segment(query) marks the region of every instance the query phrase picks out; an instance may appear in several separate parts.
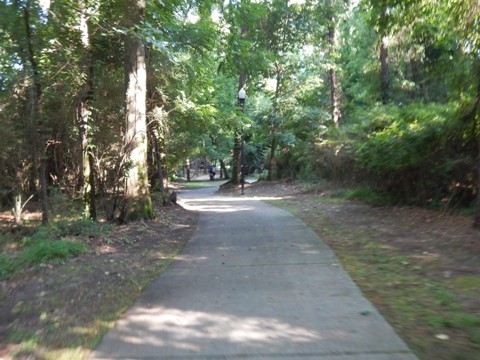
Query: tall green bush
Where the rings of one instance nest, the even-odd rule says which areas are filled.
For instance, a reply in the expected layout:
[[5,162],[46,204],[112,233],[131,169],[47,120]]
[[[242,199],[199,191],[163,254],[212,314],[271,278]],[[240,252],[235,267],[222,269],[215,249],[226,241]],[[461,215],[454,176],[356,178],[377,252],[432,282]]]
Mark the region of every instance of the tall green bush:
[[468,192],[473,185],[474,161],[474,148],[470,149],[471,139],[468,135],[468,130],[457,118],[457,106],[453,104],[425,104],[416,103],[401,107],[378,107],[363,113],[364,118],[356,120],[361,130],[355,142],[355,152],[359,167],[367,174],[367,178],[376,186],[393,194],[400,200],[409,203],[425,203],[457,196],[469,198]]

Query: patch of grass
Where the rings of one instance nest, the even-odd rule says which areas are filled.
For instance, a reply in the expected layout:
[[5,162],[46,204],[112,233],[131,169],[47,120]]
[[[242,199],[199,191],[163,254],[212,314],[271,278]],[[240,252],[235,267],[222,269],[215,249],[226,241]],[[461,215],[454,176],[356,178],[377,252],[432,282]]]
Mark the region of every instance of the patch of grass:
[[44,263],[62,263],[67,259],[78,255],[88,250],[87,245],[79,242],[63,239],[64,240],[50,241],[52,240],[42,241],[37,241],[22,250],[16,258],[10,258],[4,255],[0,255],[0,279],[5,279],[10,277],[22,269]]
[[396,202],[394,198],[390,194],[383,192],[375,190],[371,188],[363,187],[365,188],[358,188],[350,191],[345,194],[346,199],[351,200],[360,200],[370,205],[375,206],[381,206],[394,205]]
[[468,208],[463,208],[458,211],[459,214],[466,217],[472,217],[474,216],[476,212],[476,208],[473,206]]
[[348,194],[351,190],[346,189],[342,188],[336,188],[338,189],[333,189],[331,192],[331,194],[333,197],[346,198]]
[[24,266],[46,263],[58,263],[87,251],[88,249],[87,245],[79,242],[64,239],[62,240],[38,242],[27,248],[21,255],[18,260],[19,265]]
[[77,236],[82,237],[93,237],[110,232],[113,226],[111,224],[98,222],[88,219],[80,219],[73,221],[60,221],[54,224],[53,228],[59,237]]
[[264,200],[265,203],[273,205],[281,208],[289,212],[293,215],[296,216],[298,215],[300,210],[295,207],[290,206],[290,200],[278,199],[276,200]]
[[5,243],[15,244],[16,251],[0,253],[0,279],[5,279],[10,277],[17,273],[22,269],[43,263],[60,263],[71,257],[76,256],[87,251],[88,247],[82,242],[73,240],[70,238],[90,238],[105,234],[111,231],[113,225],[106,223],[101,223],[85,219],[79,219],[75,220],[64,220],[56,222],[52,222],[49,226],[39,226],[33,231],[29,230],[22,238],[15,238],[5,239]]
[[463,276],[458,276],[453,278],[449,280],[449,284],[450,284],[454,287],[460,290],[471,294],[478,293],[478,289],[480,289],[480,277],[479,277],[475,275],[465,275]]
[[326,204],[333,204],[340,203],[344,200],[343,199],[336,197],[315,197],[311,199],[311,202],[315,203]]
[[16,343],[23,342],[33,344],[37,344],[39,341],[39,336],[34,332],[23,330],[25,331],[16,331],[9,335],[9,341],[12,342]]
[[189,181],[191,182],[186,182],[181,184],[182,186],[188,189],[200,188],[205,187],[219,186],[223,184],[226,181]]

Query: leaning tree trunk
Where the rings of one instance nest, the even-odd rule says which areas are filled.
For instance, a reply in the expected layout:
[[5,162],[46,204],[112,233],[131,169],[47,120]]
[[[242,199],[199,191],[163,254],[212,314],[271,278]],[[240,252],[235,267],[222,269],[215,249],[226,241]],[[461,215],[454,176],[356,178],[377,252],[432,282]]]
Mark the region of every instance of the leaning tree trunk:
[[[126,157],[125,182],[125,201],[121,216],[122,220],[150,219],[155,217],[155,215],[149,194],[149,189],[147,165],[147,142],[146,105],[147,79],[145,57],[145,48],[141,40],[134,32],[127,36],[125,46],[126,101],[125,106],[126,122],[125,127],[125,153]],[[143,19],[146,4],[144,0],[129,0],[126,17],[127,26],[131,29]]]

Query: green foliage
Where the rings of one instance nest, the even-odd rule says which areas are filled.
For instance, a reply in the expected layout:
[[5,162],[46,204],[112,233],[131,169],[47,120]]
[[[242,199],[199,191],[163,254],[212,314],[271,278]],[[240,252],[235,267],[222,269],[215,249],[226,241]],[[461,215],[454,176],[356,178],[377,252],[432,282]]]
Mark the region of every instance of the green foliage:
[[400,107],[389,106],[373,108],[357,114],[357,127],[352,127],[356,137],[353,143],[356,149],[355,153],[359,167],[368,174],[370,179],[374,179],[378,187],[389,192],[402,201],[424,203],[451,195],[460,188],[451,184],[456,181],[460,183],[462,189],[467,189],[471,184],[466,175],[459,170],[473,167],[474,153],[465,152],[463,157],[458,156],[457,149],[468,149],[471,138],[468,134],[468,128],[457,120],[457,106],[453,104],[444,105],[434,104],[416,104]]
[[[79,99],[89,99],[88,141],[95,166],[96,187],[102,200],[121,196],[120,186],[127,163],[123,157],[125,35],[136,33],[147,47],[148,95],[148,124],[158,123],[157,135],[149,134],[150,147],[155,154],[149,158],[150,177],[157,179],[159,168],[165,176],[182,166],[187,159],[230,160],[235,130],[243,129],[247,164],[260,170],[273,163],[275,176],[350,183],[363,182],[409,203],[451,204],[464,202],[468,206],[475,190],[473,131],[456,116],[461,101],[465,113],[471,110],[477,96],[480,9],[473,0],[452,2],[444,0],[434,4],[430,1],[364,0],[355,7],[344,1],[290,3],[280,0],[266,2],[148,1],[143,22],[135,27],[125,28],[129,20],[125,2],[107,1],[102,2],[59,0],[52,3],[48,12],[37,2],[0,1],[0,11],[4,21],[0,27],[0,124],[3,136],[0,146],[0,202],[8,206],[15,192],[35,193],[38,145],[35,138],[38,133],[32,114],[32,71],[27,44],[31,41],[42,92],[43,129],[47,138],[49,193],[55,195],[53,212],[63,213],[56,194],[63,195],[65,204],[78,196],[82,165],[77,116]],[[381,106],[379,44],[381,35],[388,35],[388,73],[390,106]],[[332,103],[329,72],[335,68],[341,87],[340,105],[345,127],[334,130],[331,118]],[[247,100],[245,112],[238,112],[236,101],[240,75],[247,77]],[[89,45],[84,44],[80,26],[80,13],[89,17]],[[337,47],[329,42],[332,21],[338,29]],[[28,10],[32,39],[26,39],[24,10]],[[86,90],[90,71],[93,75],[91,90]],[[150,217],[152,213],[147,205],[141,212]]]
[[369,171],[380,173],[400,171],[410,168],[426,165],[434,153],[441,150],[452,132],[452,124],[454,124],[454,107],[434,104],[428,105],[413,104],[405,107],[388,107],[381,109],[380,114],[373,112],[369,126],[373,128],[373,132],[370,132],[365,142],[363,138],[357,152],[360,164]]

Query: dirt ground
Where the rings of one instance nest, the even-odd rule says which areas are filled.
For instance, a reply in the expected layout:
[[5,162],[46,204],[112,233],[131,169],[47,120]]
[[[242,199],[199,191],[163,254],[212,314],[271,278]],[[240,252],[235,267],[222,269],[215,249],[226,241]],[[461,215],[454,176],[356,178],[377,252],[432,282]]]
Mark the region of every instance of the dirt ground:
[[[246,184],[244,195],[277,198],[271,203],[289,210],[315,230],[332,248],[364,293],[379,309],[396,330],[422,360],[467,360],[480,359],[480,232],[472,229],[470,218],[416,208],[400,207],[371,207],[360,202],[334,198],[321,188],[308,188],[289,182]],[[84,239],[90,246],[89,252],[62,264],[40,266],[29,270],[9,280],[0,281],[0,359],[83,359],[98,342],[113,322],[166,267],[192,235],[196,225],[197,214],[186,211],[179,206],[157,207],[157,220],[149,222],[141,222],[115,227],[111,233]],[[3,212],[0,216],[0,231],[7,235],[12,231],[11,215]],[[230,188],[221,192],[231,196],[240,196],[239,190]]]

